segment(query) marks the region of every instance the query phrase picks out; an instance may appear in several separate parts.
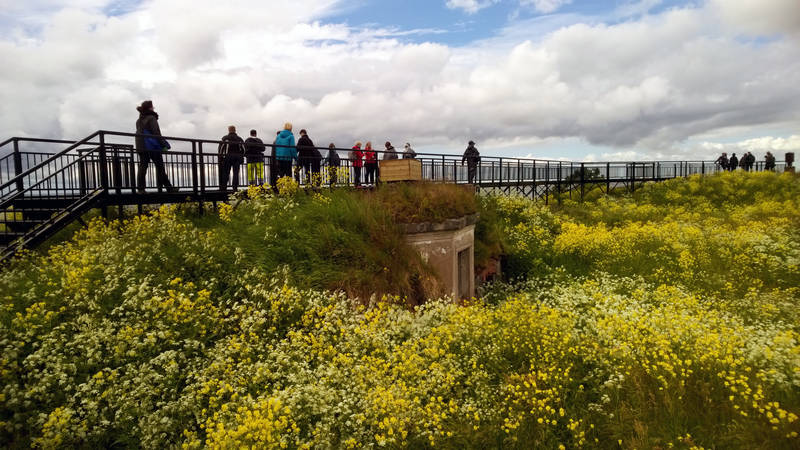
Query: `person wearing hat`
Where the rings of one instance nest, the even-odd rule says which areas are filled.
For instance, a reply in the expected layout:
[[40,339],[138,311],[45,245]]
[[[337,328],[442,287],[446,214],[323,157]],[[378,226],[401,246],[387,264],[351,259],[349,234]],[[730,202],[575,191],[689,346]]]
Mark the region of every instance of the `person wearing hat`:
[[406,143],[404,146],[403,157],[403,159],[415,159],[416,155],[416,153],[412,148],[410,143]]
[[468,183],[471,184],[473,183],[477,171],[477,167],[480,161],[480,155],[478,151],[475,146],[475,143],[471,140],[470,140],[462,158],[462,167],[465,161],[468,167]]
[[169,143],[162,137],[158,121],[159,116],[154,110],[153,101],[147,100],[136,108],[139,113],[139,117],[136,122],[136,129],[135,146],[139,159],[137,179],[137,193],[144,194],[146,185],[146,173],[151,159],[155,165],[157,186],[166,188],[169,193],[178,190],[172,186],[166,173],[162,152],[170,148]]

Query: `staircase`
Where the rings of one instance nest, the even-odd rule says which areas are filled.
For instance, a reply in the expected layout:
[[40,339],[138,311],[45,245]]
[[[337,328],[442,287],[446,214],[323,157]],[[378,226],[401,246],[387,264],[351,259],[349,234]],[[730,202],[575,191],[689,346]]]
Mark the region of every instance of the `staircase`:
[[[103,145],[85,148],[99,133],[95,133],[22,171],[19,151],[0,159],[0,170],[4,170],[0,186],[0,262],[7,261],[21,248],[29,248],[40,243],[97,205],[106,191],[101,187],[107,184],[107,172],[104,164],[97,164],[106,160]],[[13,165],[16,175],[11,176],[8,168]]]

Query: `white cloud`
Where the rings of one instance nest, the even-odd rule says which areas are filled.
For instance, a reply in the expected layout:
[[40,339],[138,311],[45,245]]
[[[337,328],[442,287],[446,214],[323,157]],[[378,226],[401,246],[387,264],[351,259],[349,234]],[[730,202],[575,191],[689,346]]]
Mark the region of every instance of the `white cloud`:
[[480,10],[499,2],[499,0],[447,0],[446,6],[451,9],[461,9],[470,14],[474,14]]
[[531,6],[537,11],[543,13],[550,13],[554,12],[559,9],[563,6],[571,3],[573,0],[520,0],[520,4],[523,6]]
[[[268,135],[288,120],[306,129],[320,146],[332,141],[345,147],[355,140],[411,142],[420,150],[427,148],[462,150],[466,139],[478,140],[482,150],[537,148],[537,153],[558,157],[558,143],[575,140],[600,149],[595,158],[634,156],[645,159],[658,156],[691,155],[704,147],[685,143],[692,137],[735,126],[756,135],[759,128],[777,123],[796,129],[800,122],[800,45],[783,37],[755,43],[739,37],[719,16],[715,7],[677,9],[613,25],[559,22],[553,31],[530,38],[529,23],[512,24],[500,37],[460,47],[431,43],[414,44],[399,40],[405,30],[383,29],[356,30],[344,25],[317,21],[338,5],[329,0],[272,1],[267,9],[257,0],[234,2],[220,8],[212,0],[185,2],[154,0],[118,17],[106,17],[99,2],[53,11],[41,31],[18,30],[14,37],[0,38],[0,60],[14,62],[14,70],[5,71],[0,81],[5,100],[0,104],[0,137],[27,135],[79,138],[101,128],[130,131],[136,118],[135,105],[146,98],[155,101],[164,133],[219,138],[229,123]],[[798,145],[791,138],[782,146]]]

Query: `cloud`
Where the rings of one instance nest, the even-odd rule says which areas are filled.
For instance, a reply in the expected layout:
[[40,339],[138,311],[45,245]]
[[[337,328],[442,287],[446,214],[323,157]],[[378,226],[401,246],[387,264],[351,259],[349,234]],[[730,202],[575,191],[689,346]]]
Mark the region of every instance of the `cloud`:
[[[109,4],[100,2],[53,11],[40,30],[21,29],[12,37],[0,38],[0,59],[15,63],[0,79],[4,100],[0,105],[0,134],[79,138],[101,128],[130,131],[136,118],[135,104],[151,98],[160,114],[164,133],[218,139],[230,123],[268,135],[288,120],[307,130],[320,146],[332,141],[344,147],[358,140],[412,142],[420,151],[428,148],[461,150],[466,140],[476,139],[484,150],[507,149],[527,153],[534,147],[557,158],[560,143],[578,141],[598,155],[692,155],[686,142],[695,137],[734,127],[752,135],[774,123],[795,130],[800,122],[800,46],[790,39],[750,40],[739,35],[711,4],[705,7],[675,9],[610,25],[599,21],[563,22],[565,15],[551,15],[539,20],[546,32],[532,36],[530,22],[513,23],[495,38],[454,48],[434,42],[412,43],[402,39],[406,31],[391,27],[363,29],[323,21],[327,13],[341,5],[328,0],[300,0],[278,2],[238,1],[220,8],[211,0],[192,1],[191,8],[178,1],[156,0],[112,18],[103,12]],[[552,142],[553,150],[541,149]]]
[[573,0],[520,0],[520,4],[523,6],[531,6],[537,11],[541,13],[550,13],[554,12],[559,9],[563,6],[571,3]]
[[447,0],[446,6],[451,9],[461,9],[470,14],[474,14],[480,10],[490,6],[499,2],[499,0]]
[[743,32],[755,35],[769,36],[781,33],[792,35],[800,35],[800,4],[795,0],[738,0],[734,1],[726,0],[710,0],[710,6],[713,11],[721,16],[726,23]]

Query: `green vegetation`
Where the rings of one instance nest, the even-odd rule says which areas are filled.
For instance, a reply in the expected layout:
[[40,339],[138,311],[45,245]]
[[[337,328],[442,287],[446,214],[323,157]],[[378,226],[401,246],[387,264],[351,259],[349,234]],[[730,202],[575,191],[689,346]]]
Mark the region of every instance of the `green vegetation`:
[[[480,211],[477,252],[488,256],[503,248],[512,282],[489,287],[482,300],[463,305],[434,300],[413,308],[409,290],[424,288],[424,263],[400,246],[397,223],[423,194],[405,186],[389,192],[305,194],[283,185],[284,196],[274,197],[254,189],[238,207],[220,206],[219,217],[199,216],[189,208],[168,208],[118,224],[96,220],[66,243],[53,245],[45,255],[29,254],[0,274],[0,439],[10,447],[220,447],[357,448],[382,446],[420,448],[798,448],[800,401],[800,179],[792,175],[728,173],[646,185],[634,195],[549,207],[520,198],[483,197],[471,206],[451,206],[452,214]],[[350,299],[371,286],[401,296]],[[460,199],[463,192],[436,194]]]

